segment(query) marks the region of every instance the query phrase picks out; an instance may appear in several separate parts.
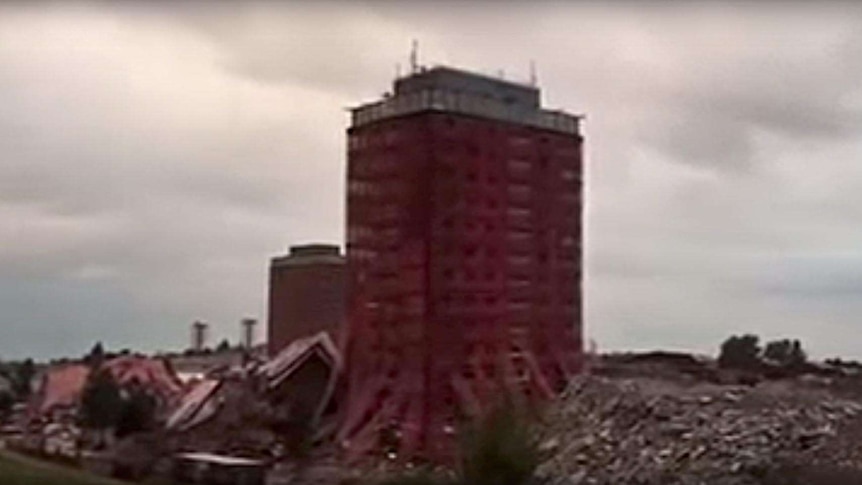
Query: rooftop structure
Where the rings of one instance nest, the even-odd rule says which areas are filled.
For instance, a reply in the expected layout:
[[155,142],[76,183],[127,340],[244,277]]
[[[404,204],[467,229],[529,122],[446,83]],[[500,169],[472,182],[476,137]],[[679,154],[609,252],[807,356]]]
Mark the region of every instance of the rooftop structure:
[[447,67],[436,67],[421,73],[396,80],[394,86],[394,95],[375,102],[364,104],[352,109],[351,127],[356,128],[381,120],[429,111],[454,113],[519,124],[578,136],[580,117],[559,111],[540,108],[540,92],[538,88],[475,74]]

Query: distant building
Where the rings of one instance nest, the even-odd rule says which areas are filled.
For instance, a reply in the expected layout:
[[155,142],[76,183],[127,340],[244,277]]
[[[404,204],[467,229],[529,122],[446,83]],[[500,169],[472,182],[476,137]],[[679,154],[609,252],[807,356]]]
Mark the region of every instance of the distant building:
[[347,233],[349,323],[346,353],[348,402],[341,438],[356,450],[379,442],[379,423],[396,426],[401,456],[418,453],[439,458],[451,451],[459,416],[480,413],[503,389],[532,397],[551,397],[582,365],[581,320],[582,196],[582,139],[578,116],[541,108],[539,88],[444,67],[419,70],[394,82],[394,94],[353,109],[348,135]]
[[269,353],[273,355],[296,339],[314,334],[320,331],[336,332],[345,320],[345,294],[346,262],[337,245],[317,244],[310,244],[291,247],[288,255],[271,259],[269,285],[268,340]]

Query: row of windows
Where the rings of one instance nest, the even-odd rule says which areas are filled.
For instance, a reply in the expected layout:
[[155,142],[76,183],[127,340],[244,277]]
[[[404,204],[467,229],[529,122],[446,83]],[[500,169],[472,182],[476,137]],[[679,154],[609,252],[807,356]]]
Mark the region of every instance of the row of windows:
[[[519,231],[527,231],[527,227],[533,226],[533,211],[529,208],[521,206],[510,206],[503,212],[498,211],[498,205],[489,203],[479,208],[485,211],[485,215],[490,216],[501,216],[505,215],[506,219],[504,222],[514,224],[512,230]],[[481,218],[471,213],[472,217],[466,217],[462,218],[453,216],[443,218],[440,222],[440,227],[447,229],[451,229],[457,227],[469,231],[481,229],[491,232],[495,231],[499,228],[497,223],[492,221],[499,221],[498,217]],[[574,217],[578,214],[576,208],[566,207],[563,215],[567,217]],[[473,204],[474,214],[482,213],[475,206],[479,204]],[[462,213],[463,211],[457,209],[461,206],[456,206],[453,212]]]
[[[351,256],[361,259],[365,259],[372,254],[366,251],[373,249],[380,250],[380,246],[386,246],[398,244],[401,232],[396,228],[375,229],[366,225],[355,225],[348,228],[348,240]],[[508,250],[517,256],[510,257],[509,262],[516,265],[531,262],[529,254],[536,253],[536,262],[545,263],[549,258],[547,245],[549,241],[542,235],[532,232],[508,232],[506,238],[508,246]],[[460,241],[452,237],[446,238],[440,237],[434,247],[437,253],[442,255],[455,254],[471,258],[475,257],[496,258],[500,253],[497,245],[484,244],[480,241],[474,242]],[[556,258],[566,260],[574,258],[574,252],[566,250],[578,245],[577,237],[565,234],[559,237],[559,247],[565,250],[556,253]],[[375,248],[362,248],[363,243],[371,243]],[[497,226],[488,223],[488,230],[494,230]],[[476,228],[478,224],[471,222],[467,227]]]
[[[407,188],[407,184],[386,179],[395,178],[404,175],[396,170],[398,161],[389,157],[361,162],[354,165],[348,185],[348,193],[355,195],[382,195],[387,192],[402,193]],[[453,189],[472,190],[472,185],[481,184],[488,186],[495,186],[502,182],[509,186],[506,191],[511,195],[521,197],[529,195],[532,190],[529,186],[522,183],[530,172],[531,163],[521,160],[509,160],[509,173],[515,176],[515,180],[502,179],[492,173],[481,173],[474,168],[460,173],[453,167],[442,165],[437,174],[444,180],[457,178],[463,181],[462,185],[445,185]],[[566,182],[572,182],[581,178],[576,170],[565,169],[560,171],[560,179]]]
[[[481,147],[490,149],[495,155],[501,152],[500,140],[493,136],[481,133],[469,133],[459,132],[451,136],[445,137],[440,141],[442,148],[448,148],[447,152],[456,151],[468,152],[472,155],[477,155]],[[348,136],[348,150],[353,151],[374,148],[383,149],[395,146],[406,138],[400,131],[388,129],[377,133],[354,133]],[[504,136],[508,147],[526,152],[533,152],[536,148],[529,136]],[[565,147],[554,148],[554,154],[559,157],[568,159],[578,157],[578,149]],[[548,140],[543,140],[546,144]]]
[[[483,142],[485,146],[499,151],[501,143],[505,143],[510,149],[532,152],[539,148],[544,152],[551,148],[556,156],[567,158],[576,158],[579,154],[579,150],[568,144],[548,147],[551,141],[548,137],[541,137],[537,145],[535,137],[524,135],[515,135],[497,130],[492,127],[481,129],[450,131],[458,124],[455,120],[450,118],[446,124],[448,132],[440,132],[443,136],[441,143],[456,148],[478,150],[478,146]],[[388,129],[377,131],[366,131],[362,133],[353,133],[348,136],[348,150],[363,150],[371,148],[381,148],[392,147],[405,140],[405,134],[397,130]]]
[[[368,225],[351,225],[348,229],[347,238],[348,244],[352,245],[362,241],[367,241],[372,240],[386,244],[394,244],[398,242],[402,232],[396,227],[389,227],[382,229],[376,229]],[[385,212],[380,216],[386,216]],[[390,215],[396,215],[396,212]]]
[[389,174],[397,174],[399,166],[404,162],[393,156],[383,156],[377,155],[372,157],[358,159],[354,158],[350,164],[350,171],[351,178],[359,176],[374,176],[378,177]]
[[551,312],[558,312],[567,313],[571,311],[571,307],[575,302],[575,295],[570,293],[560,294],[560,303],[553,308],[548,306],[552,297],[549,291],[530,298],[519,296],[506,298],[494,296],[461,295],[457,296],[451,295],[445,295],[436,300],[436,304],[441,308],[455,308],[463,312],[471,312],[482,311],[491,307],[505,306],[506,309],[514,311],[532,310],[532,309]]
[[515,269],[503,271],[494,269],[484,269],[470,266],[456,268],[452,266],[446,267],[440,271],[440,275],[446,280],[450,281],[471,282],[496,282],[505,280],[506,286],[514,288],[535,287],[545,286],[550,280],[556,279],[562,284],[578,278],[578,269],[574,264],[567,267],[562,267],[557,271],[557,275],[551,274],[552,272],[537,266],[529,268],[523,268],[519,271]]
[[348,135],[348,150],[363,150],[371,147],[386,146],[393,146],[403,139],[403,135],[396,130],[389,129],[378,132],[368,132],[361,134],[355,133]]
[[[463,240],[445,239],[433,244],[432,248],[438,257],[453,256],[457,258],[496,259],[501,253],[495,241],[488,241],[492,244],[485,244],[480,240]],[[381,232],[364,234],[358,230],[351,230],[348,234],[348,244],[350,256],[366,260],[371,254],[366,251],[378,252],[389,246],[396,245],[400,242],[394,237],[380,237]],[[544,263],[549,261],[549,250],[554,249],[547,246],[548,242],[543,240],[530,238],[526,240],[510,241],[504,251],[514,257],[526,257],[535,254],[535,262]],[[574,260],[576,253],[573,249],[580,246],[575,237],[571,236],[561,237],[559,246],[561,250],[555,253],[555,259],[567,261]],[[517,258],[515,261],[524,261]]]

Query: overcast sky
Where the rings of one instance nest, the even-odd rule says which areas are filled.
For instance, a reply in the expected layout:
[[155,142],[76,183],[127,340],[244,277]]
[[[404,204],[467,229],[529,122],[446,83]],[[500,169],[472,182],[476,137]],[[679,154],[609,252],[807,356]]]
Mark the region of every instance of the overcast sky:
[[507,79],[527,80],[531,59],[536,62],[544,105],[586,115],[586,158],[588,167],[586,333],[602,349],[687,349],[711,353],[728,334],[745,331],[800,338],[814,355],[862,357],[862,69],[862,9],[843,3],[808,8],[799,3],[731,4],[555,4],[475,3],[271,4],[142,2],[78,4],[0,4],[0,357],[80,355],[101,339],[111,348],[178,349],[188,345],[190,323],[198,318],[212,323],[214,338],[238,339],[241,317],[266,318],[267,261],[291,244],[316,241],[343,243],[346,107],[374,99],[389,88],[399,62],[405,71],[412,39],[417,39],[422,64],[444,63],[489,74],[503,70]]

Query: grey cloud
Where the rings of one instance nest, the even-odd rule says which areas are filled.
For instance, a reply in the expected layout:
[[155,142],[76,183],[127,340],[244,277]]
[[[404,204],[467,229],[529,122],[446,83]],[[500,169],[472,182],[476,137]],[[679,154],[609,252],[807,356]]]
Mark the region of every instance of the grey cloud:
[[795,300],[818,300],[833,303],[837,300],[856,300],[862,292],[862,252],[855,254],[834,255],[826,254],[790,257],[782,261],[762,282],[758,289],[768,296],[775,298]]
[[[748,5],[679,7],[674,4],[579,4],[505,5],[490,11],[485,4],[225,4],[88,4],[77,7],[0,8],[0,275],[0,357],[21,351],[43,356],[83,352],[98,338],[120,347],[164,348],[185,345],[190,320],[211,320],[218,334],[236,337],[236,321],[247,315],[264,318],[267,260],[293,242],[343,239],[344,107],[375,97],[388,88],[398,61],[404,73],[411,39],[419,39],[422,62],[445,62],[489,73],[505,68],[507,79],[527,79],[529,60],[536,60],[546,104],[587,114],[587,330],[602,348],[687,348],[711,353],[726,334],[751,330],[770,337],[793,331],[817,354],[862,355],[854,341],[858,261],[850,250],[859,240],[859,140],[860,10],[853,8],[753,7]],[[843,254],[831,263],[799,255]]]
[[[278,85],[294,85],[335,94],[355,96],[358,92],[367,97],[380,95],[382,84],[395,72],[391,60],[403,56],[409,46],[409,26],[388,22],[363,5],[338,2],[320,2],[303,6],[280,4],[251,3],[214,6],[194,6],[187,8],[179,15],[172,9],[162,12],[174,22],[201,34],[218,46],[220,51],[217,64],[231,74],[262,83]],[[352,97],[342,97],[344,102],[357,103]]]

